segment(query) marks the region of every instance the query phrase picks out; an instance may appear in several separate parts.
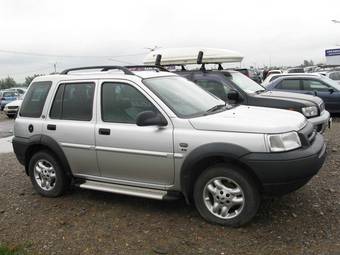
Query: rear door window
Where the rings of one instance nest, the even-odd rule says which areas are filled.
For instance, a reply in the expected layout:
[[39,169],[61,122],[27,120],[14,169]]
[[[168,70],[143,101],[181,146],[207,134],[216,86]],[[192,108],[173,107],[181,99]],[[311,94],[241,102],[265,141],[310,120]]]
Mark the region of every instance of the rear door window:
[[326,92],[329,91],[329,86],[317,80],[309,79],[305,80],[303,80],[303,89],[309,91],[322,91]]
[[27,117],[38,118],[41,116],[46,99],[52,83],[51,81],[43,81],[41,82],[34,82],[30,87],[25,97],[21,107],[19,115],[23,117]]
[[91,82],[84,82],[80,83],[67,83],[59,85],[58,89],[53,102],[50,112],[50,118],[55,119],[74,120],[85,121],[89,121],[92,119],[94,91],[95,89],[95,84]]
[[295,79],[285,79],[287,80],[283,80],[278,84],[277,88],[287,90],[301,90],[300,81],[301,80]]

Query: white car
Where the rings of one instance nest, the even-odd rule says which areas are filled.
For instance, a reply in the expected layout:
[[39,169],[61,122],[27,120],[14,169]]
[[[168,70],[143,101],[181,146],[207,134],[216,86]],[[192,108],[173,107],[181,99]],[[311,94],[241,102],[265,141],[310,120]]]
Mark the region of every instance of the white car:
[[18,110],[19,109],[21,105],[23,100],[21,99],[17,100],[16,100],[9,103],[4,107],[4,111],[6,115],[10,118],[12,118],[16,117]]

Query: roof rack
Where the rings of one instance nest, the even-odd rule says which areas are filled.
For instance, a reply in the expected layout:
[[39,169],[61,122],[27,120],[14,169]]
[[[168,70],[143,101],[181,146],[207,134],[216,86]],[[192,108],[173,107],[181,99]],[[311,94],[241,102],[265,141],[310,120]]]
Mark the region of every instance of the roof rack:
[[124,72],[124,74],[129,75],[133,75],[135,74],[128,69],[128,68],[121,66],[88,66],[90,67],[85,67],[73,68],[67,69],[61,72],[60,74],[68,74],[69,72],[83,70],[97,69],[101,69],[100,71],[102,72],[110,70],[115,70],[113,69],[119,70]]
[[126,66],[124,67],[130,70],[131,69],[138,69],[136,70],[134,71],[139,71],[137,70],[143,68],[145,69],[143,70],[148,69],[157,69],[155,70],[160,71],[169,72],[169,70],[162,66],[154,65],[128,65],[130,66]]

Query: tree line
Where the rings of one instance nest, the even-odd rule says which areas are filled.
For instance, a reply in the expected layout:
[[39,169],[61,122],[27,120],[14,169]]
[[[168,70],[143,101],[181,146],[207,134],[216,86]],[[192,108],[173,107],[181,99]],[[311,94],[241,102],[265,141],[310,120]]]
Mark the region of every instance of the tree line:
[[33,74],[35,75],[25,77],[25,81],[22,83],[17,83],[13,78],[9,76],[5,78],[1,79],[0,80],[0,90],[7,89],[9,89],[13,87],[27,87],[35,77],[40,76],[40,74]]

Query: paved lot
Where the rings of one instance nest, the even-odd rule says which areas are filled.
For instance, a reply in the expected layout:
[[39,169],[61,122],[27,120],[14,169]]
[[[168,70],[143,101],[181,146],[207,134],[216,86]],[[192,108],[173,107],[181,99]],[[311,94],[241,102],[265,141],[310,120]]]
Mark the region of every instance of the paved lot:
[[233,229],[208,224],[201,219],[195,209],[186,205],[183,200],[170,202],[158,201],[78,189],[74,189],[61,198],[51,199],[41,197],[35,193],[28,178],[23,174],[23,168],[16,160],[13,154],[0,154],[0,243],[10,245],[22,245],[29,253],[38,254],[340,254],[340,122],[335,122],[332,130],[326,134],[329,144],[327,161],[318,175],[314,177],[308,185],[293,193],[280,198],[266,200],[261,206],[260,211],[251,224],[239,229]]

